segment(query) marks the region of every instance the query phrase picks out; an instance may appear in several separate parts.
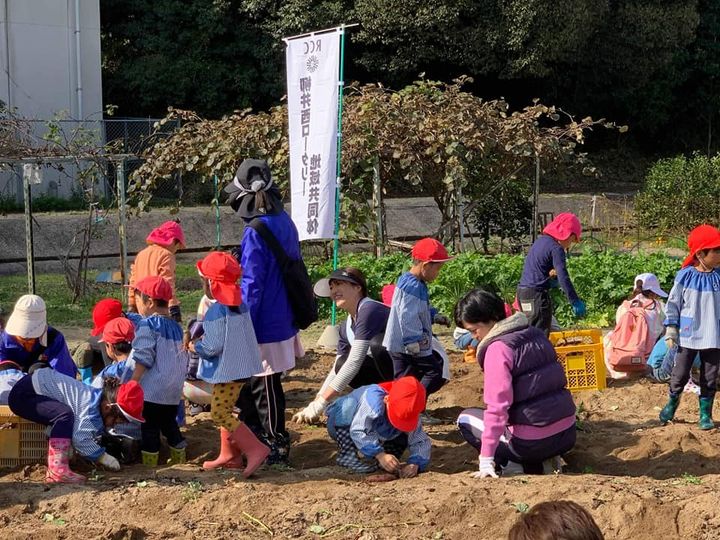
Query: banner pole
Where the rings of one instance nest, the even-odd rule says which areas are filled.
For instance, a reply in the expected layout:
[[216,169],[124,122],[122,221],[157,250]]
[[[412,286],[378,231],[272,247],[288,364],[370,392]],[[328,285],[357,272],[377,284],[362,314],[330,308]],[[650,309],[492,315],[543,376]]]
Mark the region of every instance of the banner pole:
[[[337,269],[338,265],[339,239],[340,217],[340,199],[341,177],[342,130],[343,95],[344,85],[344,56],[345,34],[345,25],[340,26],[340,50],[339,69],[338,92],[338,110],[337,133],[336,168],[335,212],[335,220],[333,250],[333,270]],[[337,311],[335,302],[332,303],[331,324],[336,325]]]

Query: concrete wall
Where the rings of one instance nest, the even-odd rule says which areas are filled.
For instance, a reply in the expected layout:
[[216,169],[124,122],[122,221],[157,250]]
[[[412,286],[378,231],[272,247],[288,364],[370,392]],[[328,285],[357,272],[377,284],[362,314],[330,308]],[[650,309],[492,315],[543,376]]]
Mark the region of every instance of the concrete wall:
[[[101,50],[100,45],[100,11],[99,0],[79,0],[80,69],[78,71],[76,33],[76,0],[0,0],[0,100],[23,117],[46,121],[61,113],[70,118],[80,120],[102,120]],[[42,184],[34,187],[34,194],[69,195],[72,191],[72,183],[65,174],[59,175],[48,170]],[[22,197],[21,185],[13,175],[0,172],[0,196]],[[46,130],[44,122],[37,123],[36,133],[41,134]],[[95,129],[98,124],[94,123],[89,128]]]

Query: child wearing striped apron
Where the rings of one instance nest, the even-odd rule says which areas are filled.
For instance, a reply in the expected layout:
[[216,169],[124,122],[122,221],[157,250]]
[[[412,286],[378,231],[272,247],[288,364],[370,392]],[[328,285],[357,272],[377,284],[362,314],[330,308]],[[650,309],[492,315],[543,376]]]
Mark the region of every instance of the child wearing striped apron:
[[142,461],[145,466],[157,466],[161,442],[160,433],[166,438],[170,451],[170,464],[184,463],[186,459],[185,450],[187,444],[181,433],[176,417],[181,399],[189,356],[183,346],[183,329],[170,317],[168,304],[173,294],[170,284],[161,276],[149,276],[134,285],[137,310],[143,318],[138,324],[132,344],[131,358],[135,365],[132,380],[140,382],[145,394],[143,413],[146,420],[142,427]]
[[214,251],[197,263],[198,272],[207,283],[205,289],[215,300],[208,310],[203,321],[204,336],[188,345],[189,350],[199,355],[197,378],[213,384],[211,408],[212,419],[220,430],[220,452],[218,458],[203,463],[204,470],[212,470],[220,467],[233,468],[243,468],[243,455],[247,461],[243,473],[246,479],[261,466],[270,452],[269,448],[261,442],[245,424],[233,416],[233,407],[245,382],[254,374],[262,370],[260,352],[247,306],[242,302],[240,285],[241,269],[237,260],[228,253]]

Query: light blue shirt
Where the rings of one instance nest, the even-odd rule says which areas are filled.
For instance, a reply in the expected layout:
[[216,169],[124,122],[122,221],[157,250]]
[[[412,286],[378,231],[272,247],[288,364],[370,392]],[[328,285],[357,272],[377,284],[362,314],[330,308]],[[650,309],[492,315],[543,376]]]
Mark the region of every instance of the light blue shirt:
[[145,397],[144,401],[157,404],[176,405],[181,401],[184,382],[189,358],[187,352],[183,348],[183,331],[177,322],[165,316],[155,314],[141,320],[138,324],[130,358],[137,364],[143,365],[146,370],[140,381]]
[[197,374],[198,378],[209,383],[226,383],[248,378],[263,371],[259,349],[249,312],[244,303],[235,310],[216,301],[208,310],[203,321],[203,338],[195,343],[195,350],[200,358]]
[[[387,394],[379,385],[369,385],[358,388],[349,394],[338,399],[329,406],[326,413],[329,419],[327,423],[339,427],[349,427],[351,437],[355,445],[362,454],[371,458],[384,451],[383,443],[399,436],[404,433],[392,426],[387,417],[384,399]],[[407,462],[418,466],[420,471],[425,470],[429,464],[431,453],[431,440],[423,430],[420,420],[415,430],[408,433],[408,447],[410,454]]]
[[674,284],[669,294],[665,310],[666,314],[664,325],[679,327],[679,346],[686,348],[697,350],[720,348],[720,273],[716,270],[709,272],[701,272],[692,266],[688,266],[680,271],[676,276]]
[[97,460],[106,451],[98,444],[97,439],[104,433],[105,428],[100,411],[102,391],[85,384],[81,381],[71,378],[52,369],[45,368],[36,370],[32,376],[33,387],[36,393],[53,399],[66,405],[73,411],[74,419],[72,442],[75,449],[79,454],[93,461]]
[[412,343],[420,343],[420,357],[432,355],[432,319],[430,309],[429,296],[427,284],[409,272],[405,272],[399,279],[393,296],[391,308],[383,341],[383,346],[391,353],[405,353],[405,346]]

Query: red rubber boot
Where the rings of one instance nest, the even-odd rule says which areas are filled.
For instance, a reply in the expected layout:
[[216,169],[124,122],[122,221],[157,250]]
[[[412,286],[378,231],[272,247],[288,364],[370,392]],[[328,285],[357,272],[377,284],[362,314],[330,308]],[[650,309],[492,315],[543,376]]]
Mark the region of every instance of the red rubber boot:
[[83,483],[87,479],[83,476],[70,470],[69,461],[72,450],[71,439],[54,438],[50,438],[48,450],[48,466],[45,481],[47,483]]
[[242,421],[231,435],[230,439],[233,445],[242,452],[246,459],[247,463],[243,475],[246,479],[250,476],[264,463],[270,452],[270,449],[258,439],[252,431]]
[[230,440],[231,434],[227,429],[220,427],[220,451],[219,456],[214,460],[203,462],[203,469],[208,470],[213,470],[219,468],[243,468],[243,462],[241,453],[233,447]]

